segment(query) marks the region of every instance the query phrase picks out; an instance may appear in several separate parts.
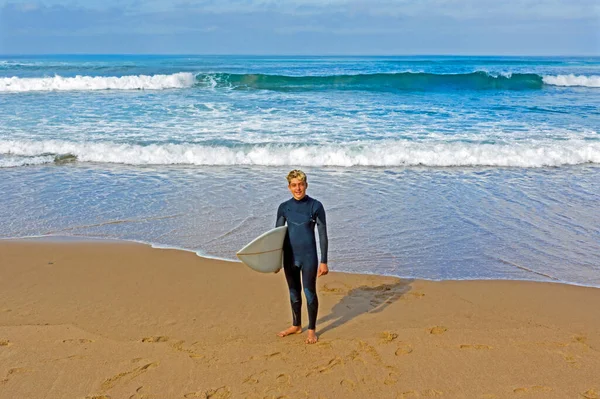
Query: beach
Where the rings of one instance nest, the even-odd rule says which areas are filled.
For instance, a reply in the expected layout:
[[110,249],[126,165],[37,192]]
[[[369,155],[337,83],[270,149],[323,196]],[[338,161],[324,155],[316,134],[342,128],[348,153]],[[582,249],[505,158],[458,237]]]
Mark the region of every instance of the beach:
[[162,249],[124,241],[92,241],[1,240],[0,251],[0,399],[8,398],[96,398],[432,398],[600,398],[600,341],[600,289],[556,283],[523,281],[433,281],[335,272],[317,279],[320,302],[317,345],[304,344],[305,333],[280,339],[275,334],[289,325],[291,318],[284,273],[266,275],[252,271],[241,263],[202,258],[189,251]]

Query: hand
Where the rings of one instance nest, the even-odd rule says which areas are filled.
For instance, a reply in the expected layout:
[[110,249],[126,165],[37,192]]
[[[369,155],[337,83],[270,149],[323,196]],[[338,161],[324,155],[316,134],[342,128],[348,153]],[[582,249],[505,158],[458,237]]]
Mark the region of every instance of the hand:
[[327,275],[329,271],[326,263],[320,263],[318,270],[317,277],[324,276],[322,275]]

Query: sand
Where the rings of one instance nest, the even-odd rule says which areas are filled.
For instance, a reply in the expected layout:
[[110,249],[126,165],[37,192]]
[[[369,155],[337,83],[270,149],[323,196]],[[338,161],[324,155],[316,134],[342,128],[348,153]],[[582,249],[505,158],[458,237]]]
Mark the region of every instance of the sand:
[[600,289],[549,283],[502,281],[456,281],[434,282],[332,272],[318,280],[320,313],[318,325],[319,344],[305,345],[305,333],[284,338],[275,335],[290,324],[291,314],[284,274],[266,275],[256,273],[239,263],[203,259],[190,252],[160,249],[133,243],[2,241],[0,245],[0,399],[44,398],[123,398],[127,399],[182,398],[600,398]]

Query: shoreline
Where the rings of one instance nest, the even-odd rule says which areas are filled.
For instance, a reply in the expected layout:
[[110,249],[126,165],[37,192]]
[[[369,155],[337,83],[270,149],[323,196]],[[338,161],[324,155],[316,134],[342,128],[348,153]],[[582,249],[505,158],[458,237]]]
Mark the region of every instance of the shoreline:
[[[35,242],[61,244],[95,243],[114,244],[136,244],[148,246],[153,249],[182,251],[195,254],[199,258],[212,261],[235,263],[241,264],[240,260],[222,258],[201,253],[201,251],[196,251],[180,247],[156,244],[140,240],[117,238],[109,238],[89,236],[76,236],[40,235],[34,236],[0,238],[0,243],[5,242]],[[564,285],[588,288],[595,288],[600,289],[600,286],[563,281],[549,277],[552,280],[546,280],[498,278],[464,279],[433,279],[421,277],[409,276],[401,276],[389,274],[382,274],[366,272],[356,272],[339,270],[334,272],[354,275],[365,276],[388,277],[400,279],[417,280],[436,282],[452,281],[456,282],[467,281],[501,281],[532,282]],[[542,275],[532,270],[531,274]]]
[[[600,394],[597,372],[600,368],[600,319],[595,311],[600,305],[600,289],[560,284],[505,280],[433,281],[333,272],[317,280],[320,305],[317,329],[319,344],[305,345],[305,333],[281,339],[274,334],[290,324],[289,298],[283,274],[259,274],[236,262],[222,262],[171,249],[155,249],[139,243],[60,243],[4,240],[0,244],[0,398],[30,397],[91,399],[108,398],[158,399],[163,398],[360,398],[364,397],[417,398],[598,398]],[[303,326],[307,318],[303,307]]]

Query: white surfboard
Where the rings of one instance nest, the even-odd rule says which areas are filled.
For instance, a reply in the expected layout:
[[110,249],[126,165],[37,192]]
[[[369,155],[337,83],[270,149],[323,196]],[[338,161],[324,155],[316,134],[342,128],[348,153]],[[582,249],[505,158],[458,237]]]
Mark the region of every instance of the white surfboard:
[[282,267],[283,249],[283,245],[287,230],[287,226],[281,226],[268,231],[256,238],[237,252],[237,257],[245,264],[256,271],[264,273],[272,273],[277,271]]

